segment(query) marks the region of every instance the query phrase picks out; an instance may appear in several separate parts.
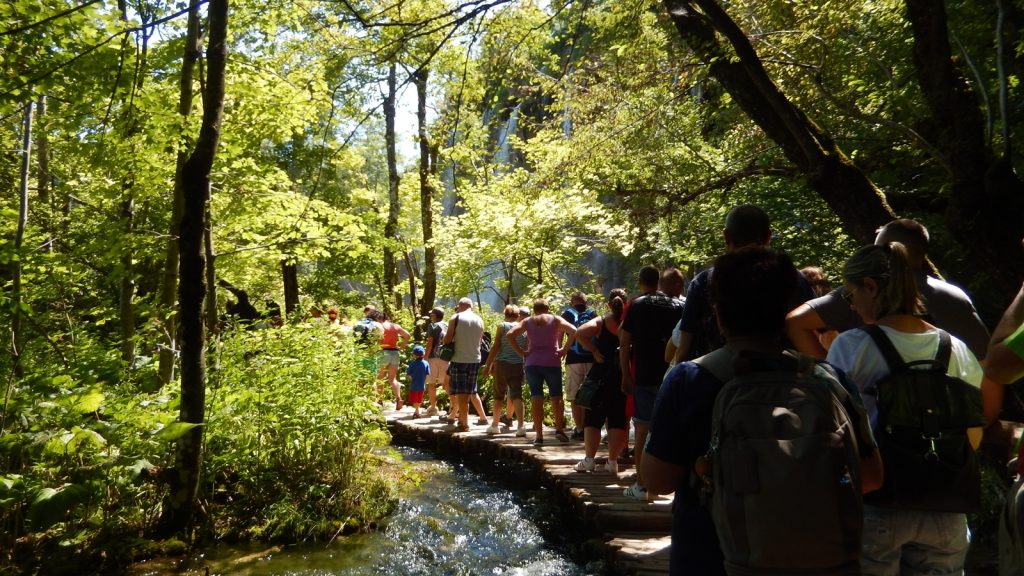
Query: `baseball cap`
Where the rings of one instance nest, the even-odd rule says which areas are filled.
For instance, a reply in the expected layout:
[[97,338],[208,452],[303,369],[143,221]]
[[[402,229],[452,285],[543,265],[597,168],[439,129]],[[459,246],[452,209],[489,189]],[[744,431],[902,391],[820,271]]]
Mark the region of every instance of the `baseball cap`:
[[416,355],[422,355],[425,353],[425,349],[421,346],[418,345],[413,348],[413,354]]

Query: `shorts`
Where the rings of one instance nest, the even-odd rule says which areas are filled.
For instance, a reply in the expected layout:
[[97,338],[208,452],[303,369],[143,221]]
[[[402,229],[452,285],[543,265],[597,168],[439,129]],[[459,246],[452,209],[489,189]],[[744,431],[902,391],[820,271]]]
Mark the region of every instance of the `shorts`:
[[531,398],[540,397],[544,397],[544,383],[547,382],[549,396],[553,398],[558,397],[562,397],[562,382],[561,365],[556,366],[525,366],[525,377],[529,386]]
[[633,420],[634,424],[648,424],[651,419],[659,387],[655,386],[635,386],[633,393]]
[[600,428],[607,422],[608,429],[615,429],[628,430],[628,419],[626,411],[627,396],[623,393],[617,380],[603,385],[592,408],[586,410],[584,421],[584,427]]
[[594,363],[574,363],[570,364],[566,364],[565,391],[564,396],[567,401],[574,401],[578,391],[592,367]]
[[430,373],[427,376],[427,381],[433,383],[441,383],[444,381],[449,363],[450,362],[439,358],[429,358]]
[[449,385],[449,392],[451,395],[474,394],[477,392],[477,381],[480,363],[464,363],[450,362],[448,367]]
[[390,368],[392,367],[397,369],[400,365],[401,358],[398,350],[382,350],[379,356],[379,364],[380,368]]
[[513,400],[522,399],[524,375],[523,363],[512,363],[496,360],[493,366],[494,396],[496,401],[500,402],[505,400],[506,394]]
[[422,403],[424,397],[424,393],[423,389],[418,391],[409,391],[407,403],[412,404],[418,404]]

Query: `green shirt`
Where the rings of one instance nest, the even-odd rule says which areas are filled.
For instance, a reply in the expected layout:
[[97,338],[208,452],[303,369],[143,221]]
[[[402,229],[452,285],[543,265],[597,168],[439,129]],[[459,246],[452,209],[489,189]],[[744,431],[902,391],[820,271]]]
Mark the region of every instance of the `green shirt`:
[[1022,324],[1008,337],[1004,340],[1003,344],[1010,350],[1020,357],[1024,359],[1024,324]]

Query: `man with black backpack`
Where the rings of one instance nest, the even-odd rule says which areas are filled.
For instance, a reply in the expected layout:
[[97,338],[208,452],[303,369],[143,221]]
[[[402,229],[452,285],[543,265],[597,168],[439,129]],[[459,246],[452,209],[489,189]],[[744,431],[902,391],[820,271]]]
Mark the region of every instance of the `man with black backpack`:
[[671,575],[772,574],[858,574],[862,523],[862,492],[880,485],[880,463],[865,413],[855,389],[841,380],[837,373],[808,356],[785,350],[780,343],[789,300],[797,286],[795,268],[787,255],[766,247],[752,246],[730,251],[718,259],[708,292],[726,345],[692,362],[681,363],[670,371],[657,397],[641,471],[651,493],[675,493],[670,568]]

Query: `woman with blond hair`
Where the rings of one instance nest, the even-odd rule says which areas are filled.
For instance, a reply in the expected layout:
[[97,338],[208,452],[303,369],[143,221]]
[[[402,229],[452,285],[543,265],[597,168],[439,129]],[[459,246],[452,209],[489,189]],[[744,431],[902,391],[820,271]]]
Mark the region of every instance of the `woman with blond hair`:
[[[935,359],[940,350],[940,344],[948,339],[949,360],[947,374],[980,389],[982,368],[965,343],[923,320],[925,309],[919,295],[905,247],[897,242],[862,247],[844,265],[844,298],[868,326],[864,329],[848,330],[837,337],[828,352],[827,361],[846,372],[862,393],[870,422],[877,435],[884,433],[879,428],[879,410],[874,391],[878,382],[891,374],[890,366],[881,348],[888,341],[905,363]],[[868,495],[865,507],[861,570],[865,576],[900,574],[962,574],[969,543],[967,519],[964,513],[900,508],[898,503],[885,503]],[[888,483],[896,482],[888,472],[894,463],[886,458],[883,450],[883,462],[886,473],[881,490],[886,493]]]
[[[517,423],[517,437],[525,437],[523,393],[524,368],[523,359],[517,354],[510,341],[508,333],[519,321],[519,308],[514,305],[506,305],[503,311],[504,320],[495,331],[494,343],[486,360],[482,377],[493,376],[494,389],[493,421],[487,432],[489,436],[499,433],[506,395],[513,405]],[[520,347],[524,346],[526,342],[520,341]],[[519,336],[525,340],[524,335]]]

